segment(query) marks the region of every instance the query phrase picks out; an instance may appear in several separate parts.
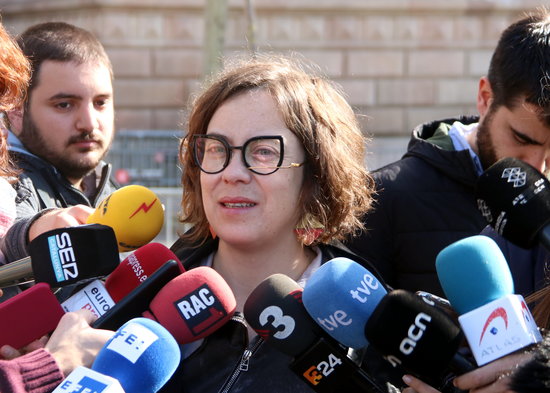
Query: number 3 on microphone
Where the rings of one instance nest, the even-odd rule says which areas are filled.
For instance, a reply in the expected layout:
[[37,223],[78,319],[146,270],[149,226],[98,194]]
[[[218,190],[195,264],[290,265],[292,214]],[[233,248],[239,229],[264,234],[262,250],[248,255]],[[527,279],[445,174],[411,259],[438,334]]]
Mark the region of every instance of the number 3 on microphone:
[[287,315],[284,315],[280,307],[276,306],[269,306],[264,309],[259,316],[259,321],[262,326],[266,326],[269,322],[269,319],[273,319],[272,320],[271,324],[275,330],[279,330],[272,335],[275,338],[283,340],[290,336],[294,330],[295,326],[295,322],[293,318]]
[[342,364],[342,360],[333,354],[331,352],[328,357],[328,361],[322,361],[316,366],[312,366],[303,373],[303,376],[313,385],[317,385],[323,377],[327,377],[333,372],[335,367]]

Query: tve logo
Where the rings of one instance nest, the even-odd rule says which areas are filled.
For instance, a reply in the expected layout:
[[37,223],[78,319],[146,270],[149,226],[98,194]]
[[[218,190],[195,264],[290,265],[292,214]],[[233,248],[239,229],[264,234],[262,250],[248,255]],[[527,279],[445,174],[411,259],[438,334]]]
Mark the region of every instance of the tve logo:
[[71,236],[66,232],[48,237],[48,243],[53,270],[54,270],[57,282],[65,281],[70,279],[77,278],[79,274],[74,252],[71,241]]
[[191,332],[195,335],[199,335],[227,316],[227,312],[217,298],[213,294],[207,284],[204,284],[199,287],[174,303],[181,316],[186,322]]
[[160,338],[153,332],[142,325],[137,323],[128,323],[124,329],[120,329],[116,332],[111,341],[106,348],[115,352],[116,352],[127,359],[134,364],[147,349],[152,344]]

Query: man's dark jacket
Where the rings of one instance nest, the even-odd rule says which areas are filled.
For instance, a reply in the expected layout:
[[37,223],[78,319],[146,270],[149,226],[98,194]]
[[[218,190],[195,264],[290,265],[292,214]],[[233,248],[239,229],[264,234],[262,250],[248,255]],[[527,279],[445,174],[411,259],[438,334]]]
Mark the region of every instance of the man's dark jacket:
[[436,255],[446,246],[462,238],[479,234],[487,224],[477,207],[474,195],[477,176],[472,159],[467,150],[455,151],[448,133],[454,121],[470,124],[478,121],[476,117],[461,117],[457,119],[447,119],[423,124],[414,129],[406,154],[398,161],[378,169],[373,173],[377,186],[374,208],[365,218],[367,231],[346,244],[351,250],[371,262],[390,286],[413,291],[422,290],[443,296],[435,268]]

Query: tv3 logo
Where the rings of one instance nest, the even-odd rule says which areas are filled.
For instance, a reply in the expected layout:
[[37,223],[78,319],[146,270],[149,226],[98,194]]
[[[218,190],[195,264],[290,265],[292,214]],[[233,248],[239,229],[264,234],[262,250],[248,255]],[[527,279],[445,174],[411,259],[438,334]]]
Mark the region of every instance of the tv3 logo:
[[324,377],[328,377],[334,371],[337,366],[342,364],[341,359],[334,354],[330,353],[326,361],[322,361],[318,364],[312,366],[306,370],[303,374],[307,381],[314,385],[318,385]]

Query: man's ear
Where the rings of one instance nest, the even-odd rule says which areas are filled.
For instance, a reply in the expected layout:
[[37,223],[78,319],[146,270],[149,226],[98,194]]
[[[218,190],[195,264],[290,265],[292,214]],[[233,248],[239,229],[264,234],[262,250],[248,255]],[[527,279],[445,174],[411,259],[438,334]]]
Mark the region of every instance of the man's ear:
[[11,110],[6,113],[10,125],[10,129],[16,136],[20,135],[22,129],[23,117],[23,113],[24,109],[21,107]]
[[480,78],[478,87],[477,102],[477,108],[481,119],[485,116],[489,109],[493,101],[493,94],[491,86],[487,77],[485,76]]

